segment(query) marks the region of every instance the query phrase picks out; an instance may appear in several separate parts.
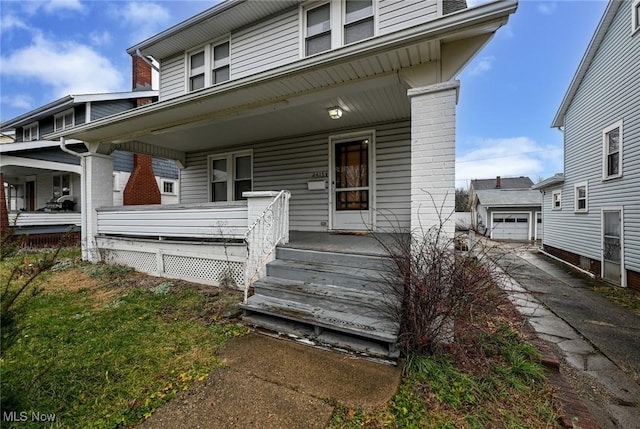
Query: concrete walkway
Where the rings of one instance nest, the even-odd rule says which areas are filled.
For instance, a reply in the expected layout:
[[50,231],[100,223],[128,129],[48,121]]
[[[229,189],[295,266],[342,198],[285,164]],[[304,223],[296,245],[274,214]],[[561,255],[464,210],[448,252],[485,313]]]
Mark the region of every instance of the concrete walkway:
[[285,340],[253,333],[246,336],[232,339],[221,351],[220,356],[224,366],[216,370],[202,383],[197,384],[160,409],[140,427],[145,428],[305,428],[325,428],[329,422],[336,404],[367,408],[383,405],[397,392],[401,378],[401,370],[396,367],[372,362],[339,353],[327,351]]
[[519,246],[508,244],[499,247],[497,262],[510,276],[503,279],[503,287],[522,314],[527,316],[531,325],[542,339],[556,345],[575,384],[590,387],[581,389],[580,393],[585,404],[602,428],[640,428],[640,323],[640,317],[591,291],[587,279],[568,267],[540,253],[533,246]]

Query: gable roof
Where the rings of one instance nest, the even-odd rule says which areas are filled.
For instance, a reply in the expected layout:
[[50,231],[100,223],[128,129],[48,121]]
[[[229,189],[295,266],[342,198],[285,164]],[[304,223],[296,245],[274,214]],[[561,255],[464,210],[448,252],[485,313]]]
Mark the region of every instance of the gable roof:
[[[500,180],[501,184],[499,189],[529,189],[533,184],[532,180],[529,177],[521,176],[514,178],[501,178]],[[475,191],[482,190],[496,189],[496,182],[497,178],[493,178],[491,179],[477,179],[471,181],[471,186]]]
[[619,0],[610,0],[603,15],[577,70],[560,106],[552,123],[551,127],[558,128],[564,126],[564,117],[572,101],[603,40],[622,2]]
[[480,190],[476,192],[476,198],[479,203],[487,207],[516,207],[541,206],[541,197],[539,192],[531,189],[488,189],[486,190]]
[[537,190],[543,189],[548,187],[555,186],[564,182],[564,174],[562,173],[556,173],[554,176],[550,177],[539,182],[532,186],[532,189]]

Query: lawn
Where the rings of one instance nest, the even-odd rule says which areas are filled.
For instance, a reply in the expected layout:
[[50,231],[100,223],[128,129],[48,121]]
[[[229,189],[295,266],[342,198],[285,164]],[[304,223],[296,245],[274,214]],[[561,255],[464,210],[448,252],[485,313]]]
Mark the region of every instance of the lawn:
[[[122,266],[90,265],[79,262],[79,251],[65,251],[52,271],[42,275],[19,300],[14,331],[3,326],[3,353],[0,363],[3,421],[8,413],[14,410],[13,420],[26,418],[27,422],[15,423],[16,427],[42,427],[42,423],[31,422],[33,413],[54,415],[59,427],[88,427],[93,428],[127,426],[141,422],[157,408],[198,380],[202,380],[220,364],[215,353],[228,338],[245,333],[245,328],[223,318],[225,309],[242,298],[238,293],[142,275]],[[0,264],[4,288],[10,266],[17,263],[24,265],[35,262],[36,254],[8,258]]]

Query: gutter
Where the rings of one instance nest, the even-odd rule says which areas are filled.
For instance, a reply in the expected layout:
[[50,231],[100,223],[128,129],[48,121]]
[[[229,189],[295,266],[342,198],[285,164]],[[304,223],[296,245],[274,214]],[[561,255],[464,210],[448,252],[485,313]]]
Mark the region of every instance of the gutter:
[[300,72],[310,71],[325,66],[329,66],[345,59],[355,59],[423,40],[435,39],[441,36],[451,35],[466,28],[468,24],[477,25],[488,22],[501,27],[506,22],[508,15],[514,13],[518,5],[518,0],[504,0],[469,9],[393,33],[380,36],[314,56],[301,59],[285,65],[203,90],[194,92],[111,116],[87,124],[74,127],[70,130],[51,134],[49,138],[57,138],[117,124],[138,117],[169,109],[227,92],[248,87],[249,85],[263,83],[271,80],[278,79]]

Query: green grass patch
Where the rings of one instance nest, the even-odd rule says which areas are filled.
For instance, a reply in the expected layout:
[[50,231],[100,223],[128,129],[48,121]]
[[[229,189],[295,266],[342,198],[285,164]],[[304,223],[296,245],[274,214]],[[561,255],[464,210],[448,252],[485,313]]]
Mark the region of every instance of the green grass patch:
[[[237,324],[217,322],[225,304],[241,298],[223,293],[207,294],[196,288],[180,287],[159,279],[145,283],[146,287],[135,287],[142,277],[120,267],[75,265],[65,261],[60,271],[46,274],[39,281],[40,294],[22,296],[20,310],[15,315],[17,335],[11,346],[4,351],[0,363],[0,376],[2,380],[2,411],[54,413],[59,427],[109,428],[134,425],[149,417],[153,411],[195,382],[203,379],[220,364],[216,356],[219,347],[230,338],[245,333],[245,328]],[[11,261],[3,261],[0,271],[4,272]],[[15,424],[19,428],[30,427],[30,422]],[[34,423],[32,427],[41,427],[41,423]]]
[[501,325],[495,332],[481,334],[478,339],[484,351],[485,364],[481,368],[466,368],[456,363],[454,358],[446,353],[425,357],[412,357],[407,360],[404,369],[405,374],[398,392],[384,409],[369,411],[341,406],[336,408],[330,424],[330,428],[353,428],[360,427],[383,428],[486,428],[494,427],[515,428],[550,428],[559,427],[554,409],[550,401],[550,389],[546,382],[543,369],[538,361],[539,355],[536,349],[519,339],[515,332],[506,325]]

